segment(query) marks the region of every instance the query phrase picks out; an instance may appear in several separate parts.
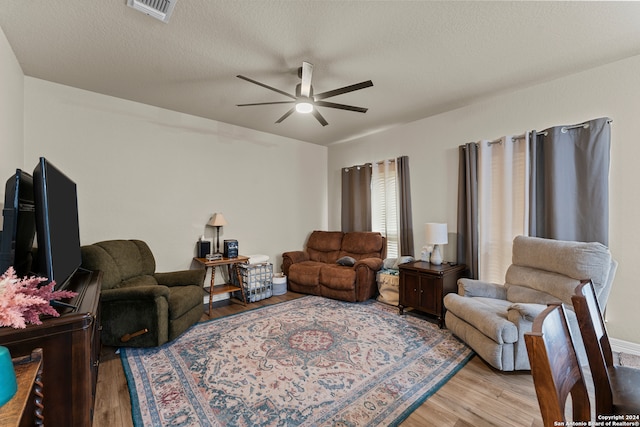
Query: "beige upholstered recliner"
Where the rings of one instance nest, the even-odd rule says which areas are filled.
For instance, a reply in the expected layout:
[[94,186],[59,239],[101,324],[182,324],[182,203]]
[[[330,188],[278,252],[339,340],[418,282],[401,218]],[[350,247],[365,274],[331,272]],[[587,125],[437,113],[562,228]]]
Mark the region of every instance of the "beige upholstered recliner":
[[572,304],[571,297],[577,285],[584,279],[592,279],[601,308],[605,308],[617,266],[607,247],[599,243],[570,242],[532,237],[517,236],[513,243],[512,264],[506,272],[504,285],[469,279],[459,279],[458,284],[458,294],[452,293],[445,296],[444,303],[447,310],[445,317],[446,326],[457,336],[465,342],[482,358],[496,369],[507,371],[530,369],[524,335],[531,330],[533,319],[545,309],[548,303],[557,302],[564,303],[581,361],[586,365],[586,358]]

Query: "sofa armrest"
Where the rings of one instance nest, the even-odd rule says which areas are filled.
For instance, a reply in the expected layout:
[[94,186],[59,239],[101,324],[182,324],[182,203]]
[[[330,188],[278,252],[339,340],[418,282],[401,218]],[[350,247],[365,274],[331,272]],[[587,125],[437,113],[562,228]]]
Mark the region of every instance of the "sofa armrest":
[[528,322],[532,322],[542,311],[548,307],[544,304],[528,303],[513,303],[508,309],[508,319],[517,324],[516,321],[520,319],[524,319]]
[[172,287],[175,286],[183,286],[192,285],[203,286],[206,270],[202,269],[196,269],[194,270],[186,270],[171,272],[159,273],[155,273],[154,277],[158,282],[161,285]]
[[458,294],[462,296],[471,297],[485,297],[506,300],[507,293],[506,291],[506,287],[494,283],[465,278],[458,279]]
[[289,272],[289,267],[294,264],[308,260],[309,258],[307,253],[303,251],[289,251],[282,254],[283,259],[282,270],[284,274],[288,276]]
[[534,320],[547,306],[546,304],[528,303],[515,303],[507,308],[507,319],[516,326],[518,333],[518,340],[514,345],[514,353],[516,369],[530,369],[527,351],[524,338],[525,334],[531,331]]
[[100,301],[102,303],[107,303],[117,301],[154,300],[155,298],[160,297],[169,298],[169,290],[166,286],[153,285],[149,286],[142,286],[101,290]]
[[354,269],[356,275],[355,280],[356,301],[364,301],[375,296],[378,290],[377,286],[376,277],[377,272],[382,268],[383,262],[382,258],[366,258],[357,261],[352,268]]
[[354,269],[363,268],[361,267],[367,268],[376,272],[382,268],[383,264],[383,260],[380,258],[375,258],[365,258],[357,261],[354,265]]

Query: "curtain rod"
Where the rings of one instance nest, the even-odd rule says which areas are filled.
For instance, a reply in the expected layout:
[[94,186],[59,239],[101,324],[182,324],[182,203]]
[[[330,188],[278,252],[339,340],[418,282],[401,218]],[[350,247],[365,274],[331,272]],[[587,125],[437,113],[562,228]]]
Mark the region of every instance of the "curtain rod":
[[[585,128],[585,129],[589,127],[589,122],[584,122],[579,124],[561,127],[561,132],[565,134],[568,130],[580,128]],[[523,133],[525,134],[510,137],[511,141],[514,142],[518,140],[525,139],[527,133]],[[498,138],[498,139],[487,142],[488,146],[496,144],[501,144],[504,138]],[[537,132],[537,136],[538,135],[548,136],[548,131],[545,130],[541,132]],[[614,121],[611,119],[607,119],[607,123],[610,124]],[[529,133],[534,132],[530,131]]]
[[584,128],[585,129],[589,128],[589,123],[583,123],[579,124],[570,126],[564,126],[561,128],[561,132],[564,133],[565,133],[569,130],[580,128]]
[[[348,171],[349,169],[356,168],[367,167],[372,167],[372,163],[366,163],[362,165],[356,165],[348,167],[344,167],[341,169]],[[386,162],[395,163],[397,159],[393,158],[392,159],[382,160],[375,163],[376,165],[380,165],[385,163]]]
[[391,159],[383,160],[376,162],[376,165],[380,165],[385,163],[386,162],[394,162],[397,160],[394,158]]
[[[518,140],[525,139],[526,135],[526,133],[519,135],[510,137],[511,141],[514,142]],[[488,142],[488,146],[490,146],[496,144],[501,144],[503,140],[503,138],[498,138],[498,139],[491,141]]]
[[358,169],[366,167],[372,168],[372,164],[370,163],[364,163],[366,164],[359,165],[355,165],[348,167],[343,167],[342,170],[347,172],[351,169]]
[[[569,130],[580,128],[582,128],[586,129],[590,126],[588,122],[578,124],[569,126],[563,126],[561,129],[561,133],[565,133]],[[612,119],[608,119],[606,123],[610,124],[614,121]]]

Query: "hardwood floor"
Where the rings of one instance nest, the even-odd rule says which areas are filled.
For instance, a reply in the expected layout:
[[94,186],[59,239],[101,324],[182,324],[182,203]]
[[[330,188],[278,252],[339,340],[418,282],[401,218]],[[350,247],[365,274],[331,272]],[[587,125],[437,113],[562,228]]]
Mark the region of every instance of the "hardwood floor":
[[[502,373],[491,368],[476,356],[433,395],[414,411],[401,425],[405,427],[450,426],[454,427],[509,426],[528,426],[539,427],[543,426],[531,376],[527,373]],[[94,414],[93,427],[133,427],[129,393],[120,358],[112,347],[103,347],[99,369]],[[245,306],[236,301],[216,303],[211,318],[221,317],[262,306],[269,305],[297,298],[303,295],[289,292],[281,296],[276,296]],[[203,314],[202,320],[209,320],[209,316]]]

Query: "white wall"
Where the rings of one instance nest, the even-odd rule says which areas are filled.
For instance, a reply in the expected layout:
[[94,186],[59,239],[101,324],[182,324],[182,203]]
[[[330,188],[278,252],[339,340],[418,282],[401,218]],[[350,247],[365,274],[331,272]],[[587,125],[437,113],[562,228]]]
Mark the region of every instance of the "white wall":
[[[613,255],[620,263],[607,309],[609,333],[612,337],[640,344],[640,311],[637,306],[640,299],[640,287],[633,267],[640,256],[640,227],[636,221],[640,216],[640,166],[638,162],[640,155],[640,55],[632,58],[562,78],[526,89],[498,96],[490,100],[415,122],[352,142],[334,145],[329,148],[329,228],[340,227],[340,167],[404,155],[410,157],[410,165],[415,245],[417,255],[424,243],[423,222],[447,221],[450,231],[456,232],[457,147],[466,142],[495,138],[509,134],[520,134],[528,130],[581,122],[590,119],[605,116],[612,118],[612,153],[610,179],[610,247]],[[448,246],[445,253],[451,258],[455,252]]]
[[[197,239],[205,232],[205,226],[213,212],[222,212],[230,224],[222,228],[221,239],[238,239],[241,254],[265,254],[270,256],[276,270],[280,271],[282,251],[301,249],[310,230],[327,227],[327,148],[81,90],[26,76],[24,80],[25,128],[25,166],[32,171],[40,156],[44,156],[76,182],[78,189],[81,240],[83,245],[106,239],[135,238],[145,240],[154,252],[158,272],[190,267]],[[207,237],[214,237],[214,229],[206,228]]]
[[22,167],[23,157],[23,104],[23,74],[21,68],[1,28],[0,30],[0,150],[0,209],[4,201],[5,181],[17,168]]

